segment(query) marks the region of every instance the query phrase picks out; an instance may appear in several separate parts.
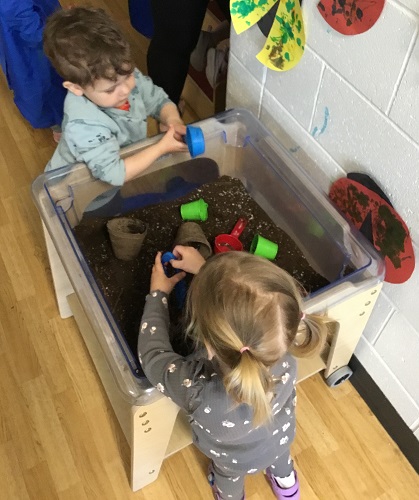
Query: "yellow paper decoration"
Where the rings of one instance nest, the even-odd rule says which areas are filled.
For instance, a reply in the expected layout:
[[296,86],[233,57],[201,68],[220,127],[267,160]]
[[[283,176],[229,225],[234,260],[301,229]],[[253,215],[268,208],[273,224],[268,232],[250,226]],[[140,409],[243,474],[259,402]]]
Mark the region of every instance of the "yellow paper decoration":
[[276,71],[286,71],[292,69],[300,60],[303,55],[305,46],[305,35],[299,0],[281,0],[271,29],[267,38],[265,46],[256,57],[263,64],[269,68]]
[[[305,43],[305,35],[300,3],[300,0],[280,0],[274,21],[268,36],[264,47],[256,57],[262,64],[275,71],[286,71],[294,67],[299,61],[304,53]],[[279,0],[230,0],[230,9],[233,26],[237,34],[241,33],[257,23],[272,7]]]
[[237,34],[240,34],[258,22],[271,8],[278,0],[230,0],[230,12],[233,26]]

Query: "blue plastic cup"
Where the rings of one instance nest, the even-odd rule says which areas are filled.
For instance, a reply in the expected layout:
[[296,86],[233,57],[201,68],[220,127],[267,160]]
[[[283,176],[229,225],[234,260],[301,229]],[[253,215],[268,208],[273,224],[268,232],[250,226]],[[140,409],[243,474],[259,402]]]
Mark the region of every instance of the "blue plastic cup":
[[204,135],[201,128],[193,126],[188,125],[186,128],[186,142],[191,156],[195,157],[205,152],[205,142]]

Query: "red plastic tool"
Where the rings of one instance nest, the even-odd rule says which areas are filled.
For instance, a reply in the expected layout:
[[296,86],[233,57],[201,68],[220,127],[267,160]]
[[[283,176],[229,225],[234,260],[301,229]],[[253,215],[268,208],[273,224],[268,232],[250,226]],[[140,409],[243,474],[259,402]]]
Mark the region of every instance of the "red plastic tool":
[[239,218],[230,234],[221,234],[216,236],[214,246],[214,253],[216,254],[224,252],[233,251],[243,251],[243,246],[240,240],[238,239],[243,231],[247,224],[247,220],[243,218]]

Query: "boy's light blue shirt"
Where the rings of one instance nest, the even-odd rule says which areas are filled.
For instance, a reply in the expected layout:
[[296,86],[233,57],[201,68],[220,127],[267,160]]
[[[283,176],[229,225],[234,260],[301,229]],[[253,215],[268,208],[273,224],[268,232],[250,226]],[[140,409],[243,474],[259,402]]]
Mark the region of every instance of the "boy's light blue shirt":
[[61,139],[50,161],[46,167],[46,171],[65,166],[73,163],[84,162],[91,171],[93,176],[115,186],[122,186],[125,179],[125,166],[120,157],[120,149],[145,138],[147,134],[147,117],[151,116],[159,120],[161,108],[170,101],[166,93],[159,87],[153,84],[152,80],[136,69],[134,73],[135,79],[135,86],[128,98],[130,106],[129,112],[114,108],[103,108],[98,106],[84,96],[77,96],[68,91],[64,104],[64,117],[62,126],[63,132]]

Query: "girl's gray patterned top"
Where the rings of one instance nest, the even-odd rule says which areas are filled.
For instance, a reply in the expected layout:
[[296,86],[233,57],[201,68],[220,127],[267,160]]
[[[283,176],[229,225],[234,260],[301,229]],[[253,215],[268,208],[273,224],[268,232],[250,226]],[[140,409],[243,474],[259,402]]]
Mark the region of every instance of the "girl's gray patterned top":
[[223,384],[220,369],[215,358],[209,360],[203,357],[197,359],[184,358],[173,351],[168,337],[169,325],[168,296],[160,291],[154,291],[147,296],[139,333],[138,346],[139,359],[146,376],[156,388],[171,399],[188,413],[192,426],[195,443],[202,452],[226,469],[251,473],[265,468],[272,464],[282,450],[287,453],[295,432],[295,411],[296,397],[295,392],[296,362],[288,353],[270,371],[278,378],[271,404],[273,419],[269,425],[257,427],[252,426],[252,408],[245,404],[236,405],[227,394]]

